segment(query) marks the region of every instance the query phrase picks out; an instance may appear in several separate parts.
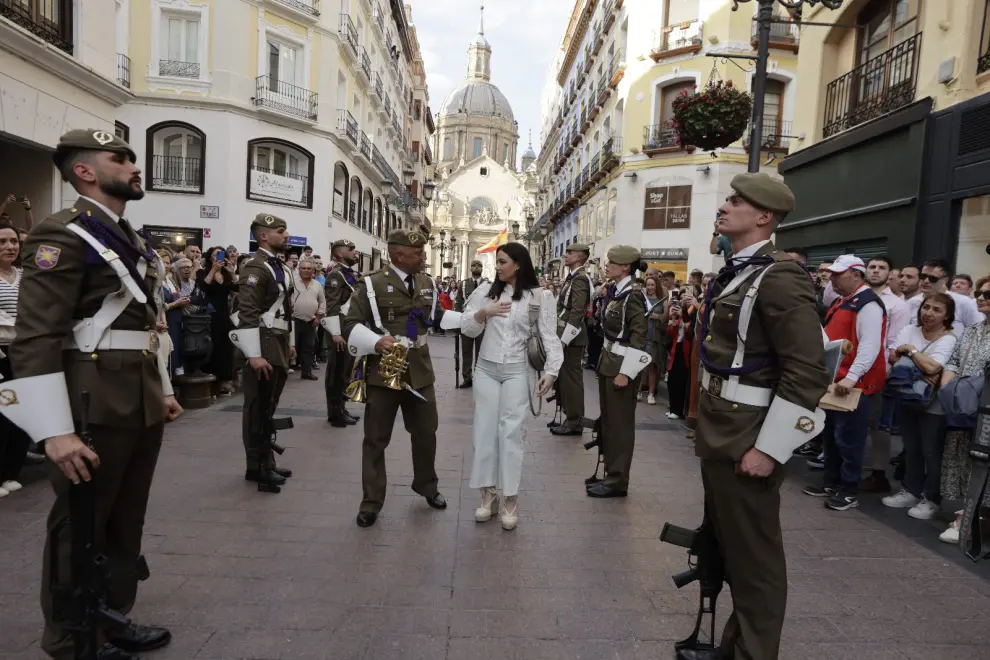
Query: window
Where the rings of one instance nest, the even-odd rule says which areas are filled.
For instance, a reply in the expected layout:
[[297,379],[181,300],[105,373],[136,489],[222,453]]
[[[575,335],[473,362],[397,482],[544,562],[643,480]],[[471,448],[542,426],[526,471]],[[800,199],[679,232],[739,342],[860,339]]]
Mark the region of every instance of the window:
[[200,78],[200,23],[198,18],[168,15],[162,16],[161,29],[159,75],[190,78]]
[[359,178],[355,176],[350,180],[350,189],[348,199],[348,223],[359,226],[363,212],[363,187]]
[[115,124],[115,137],[119,138],[126,142],[130,142],[129,133],[129,127],[121,122],[117,121]]
[[474,145],[473,158],[477,158],[481,156],[483,152],[483,138],[479,137],[475,137],[473,145]]
[[502,161],[504,162],[508,160],[509,154],[509,146],[506,142],[503,145],[503,150]]
[[697,20],[699,17],[699,0],[669,0],[667,6],[666,27],[681,25],[680,24]]
[[312,188],[311,183],[314,170],[314,159],[312,154],[296,144],[273,138],[252,139],[248,144],[247,187],[247,198],[256,201],[308,208],[312,208]]
[[485,177],[489,176],[489,168],[487,167],[481,167],[480,170],[480,176]]
[[205,164],[205,135],[194,126],[181,122],[165,122],[151,126],[147,131],[146,170],[151,173],[148,177],[148,191],[156,191],[195,194],[202,194],[204,190]]
[[764,143],[773,146],[780,146],[781,137],[783,133],[783,107],[784,85],[781,81],[769,79],[766,83],[766,88],[764,96],[764,109],[763,132]]
[[978,54],[977,73],[982,73],[990,69],[990,28],[990,0],[984,0],[984,5],[982,19],[981,36]]
[[918,25],[917,19],[920,0],[872,0],[860,14],[858,23],[865,27],[861,43],[859,64],[863,64],[891,48],[915,35]]
[[336,162],[334,168],[332,211],[333,215],[340,218],[344,218],[347,212],[348,202],[348,184],[349,176],[346,166],[341,162]]
[[268,51],[267,74],[270,80],[271,89],[283,93],[281,87],[285,85],[296,87],[303,87],[303,58],[299,48],[269,39],[268,44]]
[[695,82],[691,81],[685,81],[664,86],[661,90],[661,102],[658,108],[659,114],[657,123],[662,123],[670,122],[674,117],[672,106],[673,100],[683,91],[687,91],[688,94],[694,94]]
[[443,156],[444,160],[450,160],[451,156],[451,148],[452,146],[450,137],[446,137],[444,140],[443,149]]
[[477,197],[471,200],[469,210],[469,214],[473,219],[477,219],[483,216],[487,216],[494,217],[497,212],[494,202],[489,199],[481,197]]
[[613,188],[609,194],[607,202],[606,214],[607,220],[606,231],[605,236],[611,236],[615,231],[617,208],[617,191]]

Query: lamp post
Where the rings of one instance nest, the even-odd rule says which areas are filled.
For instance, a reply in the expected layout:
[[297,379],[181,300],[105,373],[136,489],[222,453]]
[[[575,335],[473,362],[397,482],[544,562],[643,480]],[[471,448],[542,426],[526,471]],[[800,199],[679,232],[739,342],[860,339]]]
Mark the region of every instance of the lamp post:
[[[455,237],[452,234],[448,240],[447,235],[445,230],[441,229],[439,233],[439,240],[431,234],[429,243],[434,252],[439,251],[441,263],[441,270],[439,274],[443,275],[443,269],[454,268],[454,260],[458,243]],[[444,261],[445,254],[449,251],[451,254],[451,262]]]
[[[414,172],[407,170],[403,172],[403,180],[404,188],[401,193],[386,193],[384,196],[386,207],[391,206],[395,206],[401,213],[406,214],[412,209],[422,206],[423,202],[413,196],[409,190],[414,176]],[[407,225],[408,217],[404,217],[403,225]],[[424,197],[426,194],[426,187],[424,184]],[[394,187],[394,183],[391,187]]]

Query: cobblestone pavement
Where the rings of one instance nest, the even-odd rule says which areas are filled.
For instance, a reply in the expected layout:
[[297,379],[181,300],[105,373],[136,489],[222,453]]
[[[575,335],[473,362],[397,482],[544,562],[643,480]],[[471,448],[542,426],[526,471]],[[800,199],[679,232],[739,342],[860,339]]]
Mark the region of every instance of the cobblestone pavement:
[[[437,466],[449,509],[436,512],[410,490],[411,472],[408,437],[398,423],[388,455],[389,495],[377,526],[362,530],[353,523],[360,497],[361,426],[334,430],[326,424],[322,384],[292,379],[283,398],[283,413],[294,416],[296,428],[279,436],[288,449],[281,462],[296,473],[280,495],[261,494],[244,481],[238,396],[190,414],[168,427],[151,498],[144,545],[153,576],[141,586],[133,618],[172,627],[174,644],[147,657],[157,660],[207,658],[375,660],[672,659],[672,642],[691,631],[696,604],[697,586],[677,592],[668,576],[685,568],[685,552],[657,540],[664,521],[693,526],[702,518],[699,467],[680,425],[666,420],[662,404],[637,408],[638,433],[630,496],[623,500],[589,500],[581,483],[592,471],[594,458],[574,437],[556,439],[545,430],[548,414],[530,423],[517,530],[505,533],[495,521],[482,525],[473,521],[479,495],[470,488],[472,396],[470,390],[453,390],[452,340],[433,337],[440,415]],[[867,657],[873,660],[970,660],[990,658],[989,575],[934,539],[943,524],[914,521],[868,500],[861,510],[835,514],[798,491],[809,476],[796,469],[782,492],[790,592],[781,658],[808,660]],[[0,502],[0,659],[39,658],[40,614],[37,603],[44,521],[52,496],[37,467],[30,468],[36,482]],[[591,372],[585,372],[588,415],[597,414],[597,399]],[[722,594],[721,620],[731,607],[727,588]]]

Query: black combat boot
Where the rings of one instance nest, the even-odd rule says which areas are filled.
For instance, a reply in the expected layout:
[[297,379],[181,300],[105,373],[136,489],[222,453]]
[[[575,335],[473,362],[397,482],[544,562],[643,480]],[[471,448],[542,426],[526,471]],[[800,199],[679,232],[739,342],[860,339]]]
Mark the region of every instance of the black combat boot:
[[345,412],[342,404],[333,404],[330,409],[328,417],[328,421],[332,427],[343,428],[347,427],[349,424],[345,416]]

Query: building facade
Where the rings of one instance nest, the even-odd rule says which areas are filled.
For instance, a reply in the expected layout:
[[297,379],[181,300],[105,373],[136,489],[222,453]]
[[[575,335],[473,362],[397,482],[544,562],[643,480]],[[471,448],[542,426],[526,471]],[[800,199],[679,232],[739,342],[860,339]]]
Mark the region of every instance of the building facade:
[[793,130],[804,137],[780,165],[780,171],[797,196],[798,206],[778,230],[779,243],[807,247],[814,263],[850,251],[864,256],[887,253],[898,264],[939,257],[954,261],[957,270],[979,276],[989,271],[985,248],[990,239],[990,28],[987,0],[934,1],[866,0],[844,3],[839,10],[805,9],[804,20],[837,24],[833,27],[804,27],[798,62],[800,103]]
[[69,184],[63,184],[50,158],[61,134],[73,129],[92,128],[112,132],[118,109],[132,98],[132,93],[118,79],[113,33],[114,3],[83,3],[79,0],[18,0],[0,3],[0,196],[14,195],[19,199],[3,208],[17,226],[24,226],[24,210],[20,198],[27,196],[35,221],[40,221],[54,211],[70,205],[77,197]]
[[[673,99],[682,92],[693,93],[713,80],[732,81],[738,88],[752,89],[752,74],[713,54],[755,55],[755,2],[732,11],[733,0],[577,0],[560,44],[542,100],[543,117],[542,144],[537,167],[539,175],[538,217],[531,238],[540,245],[540,260],[550,272],[558,272],[566,245],[578,241],[592,245],[592,258],[600,262],[612,244],[630,244],[641,248],[647,260],[662,270],[672,270],[684,279],[689,269],[716,270],[721,261],[708,251],[717,209],[730,191],[729,182],[735,174],[746,171],[749,146],[747,137],[715,154],[680,145],[671,124]],[[775,173],[775,159],[786,154],[796,105],[794,83],[800,35],[791,26],[775,24],[772,33],[762,150],[766,153],[765,171]]]
[[257,212],[270,212],[286,219],[295,249],[309,245],[322,254],[333,240],[344,237],[355,242],[365,268],[379,267],[389,229],[407,223],[415,168],[410,139],[413,123],[408,111],[415,95],[414,52],[406,7],[396,0],[148,0],[116,0],[118,57],[134,98],[117,112],[117,130],[131,142],[144,169],[147,195],[135,220],[148,227],[154,241],[176,247],[189,240],[208,246],[235,244],[241,251],[253,249],[248,226]]
[[[430,272],[436,275],[465,278],[478,249],[486,245],[502,231],[518,223],[521,233],[527,230],[535,213],[533,195],[537,186],[535,155],[531,144],[521,157],[522,172],[517,166],[518,130],[509,101],[491,81],[493,49],[484,34],[483,14],[478,33],[468,47],[466,80],[453,88],[439,108],[435,144],[436,159],[433,202],[428,209],[434,236],[430,254]],[[481,256],[487,278],[494,278],[494,254]]]

